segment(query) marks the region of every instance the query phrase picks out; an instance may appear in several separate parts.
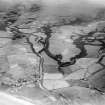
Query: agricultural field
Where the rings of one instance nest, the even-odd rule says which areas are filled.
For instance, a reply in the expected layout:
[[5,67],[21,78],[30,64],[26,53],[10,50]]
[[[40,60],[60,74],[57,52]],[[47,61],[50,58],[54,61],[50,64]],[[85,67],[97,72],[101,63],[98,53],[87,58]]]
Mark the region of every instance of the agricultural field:
[[47,105],[105,105],[105,43],[105,7],[94,4],[91,4],[83,1],[79,1],[85,5],[82,8],[78,2],[73,2],[61,4],[57,3],[55,4],[48,2],[30,1],[26,2],[12,4],[5,9],[0,9],[0,98],[0,105],[7,105],[6,100],[11,103],[11,105]]

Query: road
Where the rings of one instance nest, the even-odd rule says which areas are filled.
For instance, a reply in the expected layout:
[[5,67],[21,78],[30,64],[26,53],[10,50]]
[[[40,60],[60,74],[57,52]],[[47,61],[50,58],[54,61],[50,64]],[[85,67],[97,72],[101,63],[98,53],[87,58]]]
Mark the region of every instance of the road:
[[0,92],[0,105],[40,105],[42,104],[38,101],[36,101],[36,104],[30,102],[24,99],[16,98],[16,97],[9,94],[8,93]]

